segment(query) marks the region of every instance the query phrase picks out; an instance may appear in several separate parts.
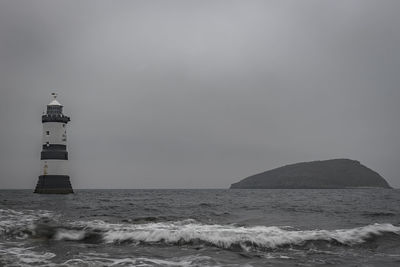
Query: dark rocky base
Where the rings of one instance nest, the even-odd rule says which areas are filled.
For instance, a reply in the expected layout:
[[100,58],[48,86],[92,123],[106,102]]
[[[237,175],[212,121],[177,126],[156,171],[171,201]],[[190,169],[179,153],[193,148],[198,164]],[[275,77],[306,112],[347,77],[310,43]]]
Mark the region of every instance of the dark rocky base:
[[34,193],[45,194],[65,194],[74,193],[71,185],[69,176],[63,175],[41,175],[36,186]]

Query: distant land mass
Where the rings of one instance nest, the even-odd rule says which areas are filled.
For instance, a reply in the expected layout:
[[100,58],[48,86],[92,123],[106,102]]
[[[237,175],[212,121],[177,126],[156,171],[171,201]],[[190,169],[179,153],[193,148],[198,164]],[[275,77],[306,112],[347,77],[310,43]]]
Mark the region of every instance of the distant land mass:
[[385,179],[376,172],[363,165],[358,161],[347,159],[334,159],[330,160],[306,162],[293,164],[281,167],[251,176],[231,185],[230,189],[333,189],[369,187],[378,188],[391,188]]

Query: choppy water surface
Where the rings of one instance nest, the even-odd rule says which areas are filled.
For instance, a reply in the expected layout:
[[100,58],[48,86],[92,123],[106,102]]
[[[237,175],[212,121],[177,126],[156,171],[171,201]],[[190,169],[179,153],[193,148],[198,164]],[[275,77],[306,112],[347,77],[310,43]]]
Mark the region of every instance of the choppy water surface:
[[356,189],[350,190],[78,190],[74,195],[38,195],[26,190],[0,190],[0,266],[238,266],[312,266],[319,265],[356,266],[400,266],[400,190],[380,189]]

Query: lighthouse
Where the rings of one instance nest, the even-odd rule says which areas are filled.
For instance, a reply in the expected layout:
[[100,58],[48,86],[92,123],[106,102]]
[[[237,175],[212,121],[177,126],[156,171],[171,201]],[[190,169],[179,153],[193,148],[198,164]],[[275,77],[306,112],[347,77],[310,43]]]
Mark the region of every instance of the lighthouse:
[[43,131],[42,140],[41,163],[41,171],[34,193],[47,194],[64,194],[73,193],[67,166],[68,161],[67,142],[66,128],[70,118],[63,114],[63,107],[57,100],[57,94],[52,92],[53,99],[47,106],[47,110],[42,116]]

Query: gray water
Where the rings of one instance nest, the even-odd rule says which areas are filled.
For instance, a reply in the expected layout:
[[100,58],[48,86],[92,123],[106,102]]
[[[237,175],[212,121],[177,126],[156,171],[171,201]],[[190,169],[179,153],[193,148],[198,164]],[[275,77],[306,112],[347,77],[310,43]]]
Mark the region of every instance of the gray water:
[[0,190],[0,266],[317,266],[400,266],[400,190],[382,189],[351,189],[347,190],[78,190],[72,195],[35,195],[29,190]]

